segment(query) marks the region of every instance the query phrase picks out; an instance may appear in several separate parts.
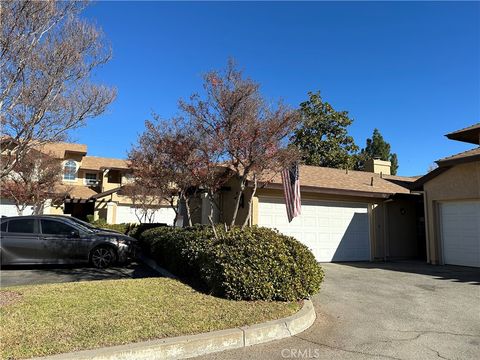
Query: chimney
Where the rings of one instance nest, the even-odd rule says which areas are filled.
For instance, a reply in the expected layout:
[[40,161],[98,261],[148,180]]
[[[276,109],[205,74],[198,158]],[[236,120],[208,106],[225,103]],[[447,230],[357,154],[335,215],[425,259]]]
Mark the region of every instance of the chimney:
[[384,161],[377,158],[373,158],[375,159],[370,159],[366,161],[365,167],[365,171],[385,175],[391,175],[391,162],[389,161]]

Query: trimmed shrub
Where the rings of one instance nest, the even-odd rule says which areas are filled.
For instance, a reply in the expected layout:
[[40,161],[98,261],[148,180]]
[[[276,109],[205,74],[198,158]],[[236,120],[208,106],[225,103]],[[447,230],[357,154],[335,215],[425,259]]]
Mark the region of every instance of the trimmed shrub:
[[323,271],[311,252],[307,247],[292,237],[286,236],[275,230],[258,227],[241,229],[235,228],[228,232],[218,227],[219,239],[215,239],[211,227],[197,226],[185,229],[166,227],[147,230],[141,236],[143,246],[158,263],[179,276],[188,277],[201,282],[213,294],[231,299],[256,300],[274,300],[291,301],[305,298],[318,292],[323,278]]
[[132,224],[132,225],[128,231],[127,234],[139,240],[141,239],[141,236],[144,231],[154,228],[161,227],[167,227],[168,225],[164,223],[143,223],[139,224]]

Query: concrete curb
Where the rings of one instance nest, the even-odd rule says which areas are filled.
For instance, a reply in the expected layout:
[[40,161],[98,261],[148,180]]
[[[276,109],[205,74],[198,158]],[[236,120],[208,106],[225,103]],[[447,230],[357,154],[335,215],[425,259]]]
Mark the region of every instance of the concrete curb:
[[74,352],[32,359],[43,360],[145,360],[184,359],[221,351],[249,346],[289,337],[304,331],[312,325],[316,318],[315,311],[311,300],[305,300],[302,309],[290,317],[250,326],[210,332],[206,333],[162,339],[104,348]]

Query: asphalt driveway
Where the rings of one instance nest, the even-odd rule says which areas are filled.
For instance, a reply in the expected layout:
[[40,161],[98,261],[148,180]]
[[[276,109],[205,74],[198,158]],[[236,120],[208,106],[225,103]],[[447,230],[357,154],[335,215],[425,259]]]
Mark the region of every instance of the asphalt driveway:
[[116,279],[133,278],[158,277],[159,274],[147,266],[141,263],[132,263],[125,266],[121,266],[104,269],[98,269],[90,266],[54,265],[45,265],[13,267],[13,266],[0,269],[0,288],[19,285],[33,285],[51,283],[58,283],[80,281],[86,281]]
[[343,264],[324,264],[326,278],[321,292],[312,299],[317,313],[317,319],[313,326],[306,331],[291,338],[261,345],[199,357],[198,359],[259,359],[437,359],[480,359],[480,269],[447,266],[430,266],[422,263],[408,262],[382,264],[359,263]]

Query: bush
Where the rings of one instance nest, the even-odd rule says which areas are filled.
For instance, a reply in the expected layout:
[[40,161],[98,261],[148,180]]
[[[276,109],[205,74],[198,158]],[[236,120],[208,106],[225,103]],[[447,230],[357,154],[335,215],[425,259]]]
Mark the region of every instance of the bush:
[[323,271],[308,248],[292,237],[286,236],[274,230],[258,227],[247,228],[243,230],[235,228],[228,232],[217,227],[220,238],[216,240],[210,227],[198,226],[184,229],[167,227],[151,229],[144,232],[141,237],[144,248],[160,264],[179,276],[184,276],[202,282],[213,294],[231,299],[256,300],[274,300],[291,301],[305,298],[317,292],[323,279]]
[[128,232],[128,235],[140,240],[143,232],[150,229],[160,227],[167,227],[168,225],[164,223],[142,223],[140,224],[132,224]]
[[112,230],[120,232],[124,234],[128,233],[132,227],[135,227],[135,224],[124,223],[120,224],[109,224],[103,219],[93,220],[93,215],[87,215],[87,219],[89,223],[98,228]]

